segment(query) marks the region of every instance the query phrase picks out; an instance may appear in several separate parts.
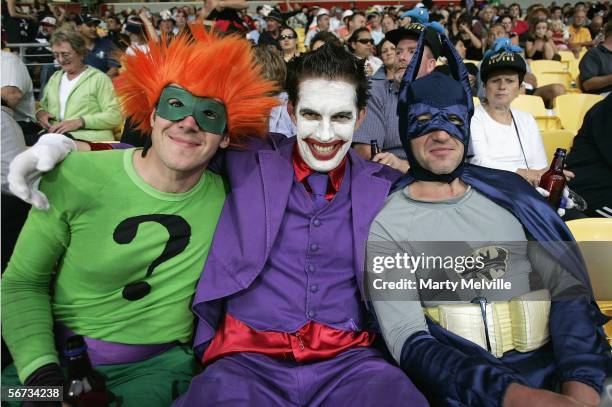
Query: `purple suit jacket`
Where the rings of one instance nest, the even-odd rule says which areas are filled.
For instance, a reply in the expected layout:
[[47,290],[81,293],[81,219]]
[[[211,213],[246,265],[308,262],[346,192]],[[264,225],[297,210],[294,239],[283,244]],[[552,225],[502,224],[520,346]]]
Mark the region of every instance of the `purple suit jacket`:
[[[291,156],[296,139],[272,133],[266,140],[253,140],[245,150],[229,150],[225,154],[222,173],[226,176],[230,187],[217,227],[205,267],[197,287],[193,305],[193,309],[199,319],[194,346],[201,349],[212,337],[223,313],[222,299],[249,287],[263,269],[266,263],[282,222],[294,178]],[[348,152],[351,165],[351,193],[354,245],[354,268],[360,291],[364,296],[363,277],[365,247],[371,223],[383,205],[393,183],[400,177],[401,173],[381,164],[365,161],[350,148]]]

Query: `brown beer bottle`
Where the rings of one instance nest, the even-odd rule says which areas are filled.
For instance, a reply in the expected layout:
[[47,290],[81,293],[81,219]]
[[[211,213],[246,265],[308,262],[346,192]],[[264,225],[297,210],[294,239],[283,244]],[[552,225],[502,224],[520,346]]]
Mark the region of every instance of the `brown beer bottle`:
[[377,140],[373,139],[371,141],[370,139],[371,155],[370,160],[372,160],[376,154],[380,153],[380,149]]
[[566,181],[563,171],[566,154],[567,150],[557,147],[553,160],[549,169],[541,177],[539,186],[551,193],[547,199],[551,206],[556,209],[559,208]]
[[110,402],[114,399],[114,395],[106,390],[105,378],[100,373],[93,369],[87,351],[87,346],[82,336],[76,335],[68,338],[66,342],[65,355],[68,360],[68,382],[67,389],[64,396],[66,402],[71,406],[84,407],[99,407],[108,406]]

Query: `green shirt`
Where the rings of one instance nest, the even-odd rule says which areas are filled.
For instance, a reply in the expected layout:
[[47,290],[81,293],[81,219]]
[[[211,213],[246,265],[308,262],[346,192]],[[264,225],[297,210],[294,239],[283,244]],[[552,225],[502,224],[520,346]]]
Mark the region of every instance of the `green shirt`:
[[[225,196],[225,189],[222,177],[207,171],[189,192],[177,194],[160,192],[144,182],[134,170],[132,156],[135,149],[104,152],[71,154],[62,165],[45,176],[40,186],[52,205],[49,211],[31,210],[3,279],[2,290],[2,316],[3,334],[11,352],[22,381],[40,366],[58,361],[52,330],[54,320],[83,335],[108,341],[129,344],[156,344],[174,341],[189,342],[192,336],[194,319],[190,307],[196,284],[204,265]],[[138,230],[132,240],[116,229],[127,218],[165,214],[164,221],[169,227],[155,221],[136,222]],[[183,251],[157,265],[146,279],[147,269],[162,253],[171,236],[169,230],[186,245]],[[126,299],[122,295],[125,285],[144,280],[152,287],[149,294],[134,302]],[[124,236],[125,243],[119,243],[115,234]],[[57,271],[55,284],[51,284],[53,270]]]

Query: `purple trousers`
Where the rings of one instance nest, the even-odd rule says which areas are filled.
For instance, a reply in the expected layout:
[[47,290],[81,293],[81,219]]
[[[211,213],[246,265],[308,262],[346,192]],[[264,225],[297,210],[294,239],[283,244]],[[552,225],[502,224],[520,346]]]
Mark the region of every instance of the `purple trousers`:
[[329,360],[312,363],[300,363],[293,361],[275,359],[262,354],[242,353],[226,356],[210,365],[200,374],[193,378],[188,391],[175,401],[174,407],[207,406],[267,406],[326,406],[331,407],[356,406],[428,406],[428,402],[402,371],[382,358],[379,352],[371,348],[357,348],[345,352]]

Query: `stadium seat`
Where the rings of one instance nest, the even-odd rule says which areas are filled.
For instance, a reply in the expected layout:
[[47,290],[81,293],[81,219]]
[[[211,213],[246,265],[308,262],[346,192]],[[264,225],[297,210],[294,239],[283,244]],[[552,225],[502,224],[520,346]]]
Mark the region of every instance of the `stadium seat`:
[[557,148],[563,148],[569,151],[573,143],[574,133],[567,130],[559,129],[557,130],[541,130],[541,135],[549,165],[550,164]]
[[548,60],[537,60],[531,62],[530,66],[532,73],[536,76],[541,73],[550,73],[548,72],[554,73],[566,71],[564,65],[560,61]]
[[531,113],[534,117],[538,125],[538,127],[541,131],[548,130],[560,129],[561,127],[559,119],[555,116],[550,116],[541,97],[530,95],[519,95],[512,103],[511,107],[520,110]]
[[573,79],[568,71],[561,71],[557,72],[544,72],[535,74],[537,81],[538,87],[553,84],[561,84],[569,91],[573,88],[572,85]]
[[562,128],[570,131],[574,134],[576,134],[581,126],[586,112],[594,105],[603,99],[602,95],[586,94],[565,94],[555,98],[554,103],[555,107],[554,109],[561,122]]
[[294,29],[298,37],[297,40],[297,49],[300,53],[304,53],[306,52],[306,48],[304,43],[305,39],[305,30],[303,27],[299,27]]
[[465,59],[463,60],[464,64],[471,63],[472,63],[478,67],[479,67],[480,63],[480,61],[476,60],[471,60]]
[[571,51],[565,50],[559,50],[558,53],[561,59],[561,62],[575,60],[575,56],[574,55]]
[[574,60],[568,61],[568,65],[567,70],[569,72],[571,77],[573,78],[576,82],[579,75],[579,61],[575,59]]
[[[608,316],[612,316],[612,286],[609,280],[609,268],[612,263],[612,219],[606,218],[587,218],[568,221],[566,224],[574,236],[575,240],[579,242],[580,248],[585,261],[595,296],[602,312]],[[609,342],[612,344],[612,322],[608,322],[604,327]]]

